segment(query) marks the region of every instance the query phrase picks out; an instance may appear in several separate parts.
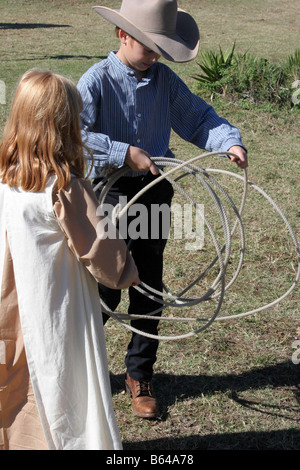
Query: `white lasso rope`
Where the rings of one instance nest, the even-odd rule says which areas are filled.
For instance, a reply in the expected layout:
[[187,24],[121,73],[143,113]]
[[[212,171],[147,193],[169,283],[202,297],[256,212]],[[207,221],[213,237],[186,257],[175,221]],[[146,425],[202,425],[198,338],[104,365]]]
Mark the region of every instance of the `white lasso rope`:
[[[158,340],[174,340],[186,338],[195,335],[207,328],[215,321],[220,321],[236,319],[260,312],[274,306],[288,296],[295,289],[300,277],[300,251],[298,241],[290,224],[279,207],[268,194],[255,184],[247,179],[247,170],[243,170],[244,176],[228,171],[219,169],[204,169],[193,164],[200,159],[207,157],[225,155],[229,157],[237,155],[229,152],[211,152],[194,157],[187,161],[183,161],[172,158],[152,157],[153,161],[160,170],[160,176],[151,182],[135,195],[116,215],[116,222],[128,211],[129,207],[147,191],[163,179],[167,179],[179,192],[189,200],[202,218],[208,229],[214,245],[217,255],[207,268],[191,283],[182,292],[173,296],[165,286],[166,293],[157,291],[142,282],[134,288],[151,299],[162,305],[162,307],[145,315],[133,315],[113,311],[100,299],[103,310],[127,328],[139,334]],[[248,186],[259,192],[273,207],[280,216],[287,227],[295,249],[298,262],[298,267],[294,281],[288,290],[282,295],[271,302],[260,307],[240,314],[218,317],[224,298],[225,293],[237,278],[242,268],[245,249],[245,240],[243,224],[241,217],[246,201]],[[188,174],[192,174],[208,192],[218,212],[223,228],[225,242],[222,249],[219,245],[212,227],[195,202],[177,182]],[[184,322],[201,322],[201,326],[185,334],[172,336],[163,336],[146,333],[127,324],[123,319],[133,320],[142,319]],[[218,299],[217,306],[210,318],[186,318],[166,317],[155,315],[167,307],[189,307],[211,299]],[[225,174],[243,181],[243,192],[239,209],[237,209],[231,198],[221,185],[212,177],[211,173]],[[199,298],[187,298],[183,296],[200,280],[204,278],[207,273],[218,261],[219,272],[212,284],[203,296]],[[238,266],[230,281],[225,285],[225,275],[231,252],[231,239],[237,227],[239,228],[241,244]],[[113,172],[104,182],[102,181],[94,187],[94,191],[103,186],[99,199],[100,206],[103,202],[110,188],[119,178],[131,170],[127,166]],[[213,187],[214,185],[221,192],[235,213],[236,219],[233,229],[230,231],[228,218],[225,209]],[[174,179],[169,176],[180,169],[184,170],[184,174]],[[160,169],[172,166],[167,172]],[[224,261],[222,256],[224,252]]]

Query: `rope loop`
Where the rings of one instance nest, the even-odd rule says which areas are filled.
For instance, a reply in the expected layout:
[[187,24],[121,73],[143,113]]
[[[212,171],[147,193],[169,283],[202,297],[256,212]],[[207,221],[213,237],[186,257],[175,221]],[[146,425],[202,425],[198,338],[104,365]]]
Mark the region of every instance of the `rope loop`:
[[[223,151],[205,153],[184,161],[173,158],[153,157],[152,160],[159,169],[160,175],[141,190],[123,207],[119,205],[114,214],[114,224],[127,213],[129,209],[144,193],[164,179],[170,182],[175,189],[191,203],[207,228],[216,251],[216,255],[212,262],[187,286],[179,293],[173,295],[165,284],[163,292],[159,292],[143,282],[133,288],[161,305],[161,307],[145,315],[135,315],[113,311],[100,299],[102,310],[127,328],[136,333],[158,340],[175,340],[187,338],[195,335],[206,329],[215,321],[222,321],[242,318],[263,311],[276,305],[289,295],[295,289],[300,277],[300,250],[296,236],[287,218],[273,199],[262,189],[248,179],[247,170],[243,169],[243,175],[225,170],[213,168],[202,168],[195,164],[198,160],[209,157],[224,156],[229,158],[236,155],[230,152]],[[255,309],[234,315],[219,316],[226,291],[232,286],[240,274],[243,264],[246,245],[242,215],[246,202],[249,187],[264,197],[281,218],[287,229],[296,252],[298,266],[294,281],[286,292],[271,302]],[[220,219],[224,241],[224,245],[220,246],[215,232],[207,218],[199,209],[199,205],[179,183],[186,175],[193,175],[210,197]],[[165,336],[149,334],[135,328],[125,321],[140,319],[180,322],[194,322],[198,324],[196,328],[186,334]],[[166,307],[185,308],[197,305],[210,300],[216,300],[216,307],[209,318],[196,318],[163,316],[162,312]],[[237,208],[229,194],[216,180],[211,174],[224,174],[243,182],[243,190],[239,208]],[[119,179],[130,171],[129,167],[125,166],[112,173],[94,187],[95,192],[102,186],[98,204],[103,204],[109,190]],[[230,280],[226,280],[226,272],[231,253],[232,238],[238,227],[240,237],[240,252],[237,267]],[[212,283],[202,296],[194,298],[184,296],[215,267],[218,266],[216,276]],[[231,230],[227,212],[216,191],[220,191],[235,215],[235,221]],[[183,173],[175,179],[172,175],[182,169]]]

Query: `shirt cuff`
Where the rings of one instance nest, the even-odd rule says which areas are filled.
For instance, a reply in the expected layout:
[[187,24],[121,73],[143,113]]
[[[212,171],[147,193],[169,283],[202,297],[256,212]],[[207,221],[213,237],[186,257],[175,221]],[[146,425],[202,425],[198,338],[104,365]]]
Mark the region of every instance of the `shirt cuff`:
[[130,144],[114,141],[113,140],[111,147],[109,157],[109,164],[115,166],[119,168],[123,166],[124,164],[125,158],[129,145]]

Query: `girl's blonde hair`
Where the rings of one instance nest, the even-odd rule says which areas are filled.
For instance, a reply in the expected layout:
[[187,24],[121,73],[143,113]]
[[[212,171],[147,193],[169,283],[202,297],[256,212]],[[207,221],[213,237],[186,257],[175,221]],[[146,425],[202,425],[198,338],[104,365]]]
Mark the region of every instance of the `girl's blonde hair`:
[[80,115],[82,107],[82,102],[79,92],[73,83],[64,77],[49,71],[32,70],[25,73],[21,79],[17,88],[0,147],[0,174],[2,181],[10,186],[19,186],[25,190],[34,192],[44,190],[48,177],[55,174],[57,178],[57,187],[60,189],[67,186],[71,179],[71,174],[80,177],[84,177],[85,167],[84,146],[81,138]]

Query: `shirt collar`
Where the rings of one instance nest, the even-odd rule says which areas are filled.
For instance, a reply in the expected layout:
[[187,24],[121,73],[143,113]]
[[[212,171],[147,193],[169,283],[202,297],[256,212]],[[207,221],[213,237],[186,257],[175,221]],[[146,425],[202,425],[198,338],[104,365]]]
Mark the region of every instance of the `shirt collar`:
[[[132,69],[123,63],[116,54],[117,51],[111,51],[108,56],[109,60],[112,62],[113,66],[120,70],[120,72],[124,73],[130,77],[135,77],[136,79],[136,72]],[[147,84],[153,77],[153,73],[152,68],[151,66],[148,70],[147,77],[143,78],[142,79],[139,83],[142,84]]]

